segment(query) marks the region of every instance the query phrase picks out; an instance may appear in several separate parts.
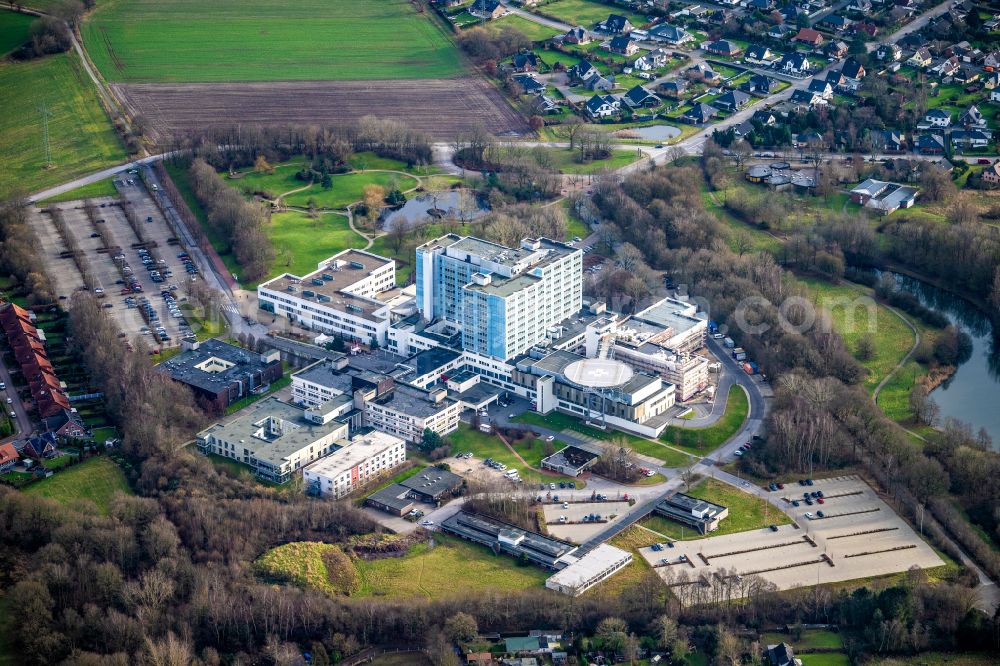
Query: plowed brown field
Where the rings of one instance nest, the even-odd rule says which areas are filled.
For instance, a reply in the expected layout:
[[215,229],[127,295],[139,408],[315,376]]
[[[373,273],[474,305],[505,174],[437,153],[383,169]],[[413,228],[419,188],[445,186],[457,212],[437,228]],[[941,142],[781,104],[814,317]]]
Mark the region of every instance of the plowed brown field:
[[388,81],[347,81],[196,84],[112,84],[114,91],[136,113],[143,115],[161,139],[175,133],[212,126],[230,126],[236,124],[314,124],[331,126],[346,125],[365,115],[396,119],[439,140],[447,140],[480,124],[496,135],[529,133],[529,129],[525,121],[487,81],[474,77]]

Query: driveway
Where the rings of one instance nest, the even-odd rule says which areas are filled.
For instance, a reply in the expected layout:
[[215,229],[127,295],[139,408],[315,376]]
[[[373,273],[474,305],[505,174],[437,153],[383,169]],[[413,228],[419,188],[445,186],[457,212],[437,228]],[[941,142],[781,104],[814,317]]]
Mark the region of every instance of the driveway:
[[[15,388],[9,371],[4,363],[0,361],[0,379],[8,388],[0,393],[0,397],[4,398],[1,405],[7,413],[14,410],[17,432],[0,441],[0,443],[6,443],[33,433],[34,429],[26,410]],[[9,397],[12,401],[12,405],[7,405],[5,400]]]

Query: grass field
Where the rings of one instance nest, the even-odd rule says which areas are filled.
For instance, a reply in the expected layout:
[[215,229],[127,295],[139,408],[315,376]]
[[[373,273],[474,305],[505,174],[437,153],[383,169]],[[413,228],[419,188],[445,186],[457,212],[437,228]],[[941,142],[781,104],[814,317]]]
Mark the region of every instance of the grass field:
[[[372,184],[380,185],[386,188],[394,182],[403,192],[417,186],[417,180],[410,176],[388,172],[369,171],[362,173],[354,173],[332,176],[332,188],[323,189],[320,184],[314,184],[307,189],[287,196],[283,199],[288,205],[306,207],[310,199],[315,199],[317,207],[327,209],[342,209],[363,199],[365,186]],[[304,183],[298,183],[300,188]]]
[[260,0],[251,6],[235,0],[108,0],[87,19],[82,30],[85,43],[99,70],[107,80],[125,82],[206,82],[239,81],[409,79],[448,77],[465,73],[464,61],[443,31],[429,15],[419,15],[408,1],[358,2],[354,0],[305,0],[291,4],[278,0]]
[[[987,653],[957,653],[923,652],[917,655],[909,656],[900,655],[868,661],[866,666],[995,666],[996,662],[995,654]],[[814,663],[804,661],[804,665]]]
[[314,220],[304,213],[296,211],[273,214],[266,232],[274,247],[276,260],[269,275],[273,276],[285,272],[302,275],[316,269],[318,262],[348,248],[360,248],[365,246],[365,239],[350,229],[346,216],[333,213],[322,214]]
[[254,568],[260,576],[319,590],[332,595],[349,594],[357,590],[360,583],[357,573],[350,560],[338,546],[319,542],[292,542],[269,550],[254,563]]
[[505,555],[495,555],[484,547],[435,533],[433,548],[426,543],[414,546],[405,557],[367,561],[358,559],[354,562],[361,579],[361,586],[356,596],[418,597],[441,599],[460,593],[486,592],[490,590],[515,590],[540,587],[550,574],[535,566],[519,566],[515,560]]
[[645,16],[628,10],[620,6],[613,6],[591,0],[559,0],[542,6],[540,12],[557,18],[561,21],[574,25],[581,25],[591,29],[595,23],[607,19],[609,14],[614,13],[626,16],[633,25],[638,28],[647,22]]
[[[517,469],[524,483],[534,484],[569,478],[545,475],[524,466],[497,436],[482,433],[463,423],[457,430],[446,437],[453,445],[452,449],[455,454],[470,451],[481,460],[492,458],[506,465],[510,469]],[[531,448],[523,447],[522,457],[530,464],[535,460],[540,461],[542,446],[539,441]],[[575,481],[579,487],[583,485],[581,481]]]
[[[646,560],[639,554],[638,549],[642,547],[647,547],[659,541],[656,537],[645,530],[632,526],[609,541],[609,544],[631,552],[633,556],[633,561],[612,577],[585,592],[584,596],[601,597],[616,597],[625,592],[639,588],[649,583],[652,568]],[[662,593],[662,597],[667,597],[666,588],[657,583]],[[656,576],[657,581],[661,580]]]
[[29,35],[29,26],[36,17],[10,11],[0,11],[0,57],[8,53],[28,41]]
[[[33,61],[0,63],[0,90],[4,90],[3,111],[0,121],[0,198],[7,196],[18,188],[33,192],[124,161],[125,152],[110,122],[100,106],[95,93],[75,54],[60,54]],[[51,166],[47,168],[41,108],[47,108]]]
[[845,652],[834,652],[832,653],[796,653],[797,657],[801,659],[803,666],[850,666],[852,662]]
[[[715,479],[707,478],[694,485],[686,494],[729,507],[729,516],[721,521],[719,529],[711,533],[710,536],[719,536],[763,528],[771,524],[782,525],[791,523],[791,519],[786,515],[756,496],[746,493]],[[641,525],[676,540],[688,540],[704,538],[693,530],[658,515],[652,515],[640,521]]]
[[90,198],[109,197],[117,197],[118,193],[113,184],[113,180],[109,178],[87,185],[82,186],[73,190],[64,193],[44,200],[39,203],[57,203],[81,200]]
[[397,654],[392,653],[383,655],[376,657],[370,662],[370,666],[430,666],[433,664],[423,652],[406,652]]
[[738,431],[746,419],[749,412],[749,402],[745,391],[736,384],[730,387],[725,413],[714,425],[703,428],[683,428],[675,426],[668,426],[661,437],[663,441],[673,446],[697,455],[704,455],[718,447]]
[[793,637],[788,634],[778,633],[765,633],[761,638],[761,642],[766,645],[787,642],[793,644],[796,651],[816,649],[839,649],[843,647],[843,637],[838,633],[826,630],[803,630],[800,636]]
[[547,40],[561,33],[560,31],[540,24],[517,15],[509,14],[508,15],[488,23],[487,27],[492,30],[499,30],[507,27],[515,29],[523,34],[532,41],[539,42]]
[[25,493],[49,498],[74,507],[80,500],[88,500],[95,505],[100,513],[104,514],[108,512],[109,504],[116,492],[131,493],[124,474],[117,464],[104,457],[96,457],[70,468],[63,470],[48,478],[37,482],[28,487]]
[[565,174],[576,174],[585,175],[598,173],[604,170],[616,170],[634,162],[642,156],[631,150],[614,150],[608,159],[591,161],[586,163],[580,163],[576,161],[576,152],[567,148],[554,148],[546,151],[547,155],[552,162],[551,166],[553,170]]

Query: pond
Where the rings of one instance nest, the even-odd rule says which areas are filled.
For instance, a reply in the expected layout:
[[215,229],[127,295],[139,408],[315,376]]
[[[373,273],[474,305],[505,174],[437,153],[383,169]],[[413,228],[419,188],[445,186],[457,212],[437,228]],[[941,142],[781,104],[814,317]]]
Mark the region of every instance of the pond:
[[950,292],[913,278],[894,273],[893,277],[901,290],[913,294],[925,306],[941,313],[972,339],[973,349],[970,359],[959,365],[954,375],[931,393],[940,408],[941,418],[952,417],[971,425],[974,431],[984,428],[992,437],[995,448],[1000,448],[1000,366],[1000,348],[995,341],[991,320],[973,304]]
[[382,227],[387,228],[397,220],[402,219],[409,225],[423,224],[436,218],[451,217],[461,220],[469,220],[477,218],[488,212],[488,208],[471,192],[460,190],[451,190],[442,192],[424,193],[409,199],[401,208],[385,212],[381,220]]
[[682,131],[678,128],[670,125],[652,125],[647,127],[630,128],[628,131],[635,134],[640,138],[646,140],[653,140],[660,141],[672,139],[680,135]]

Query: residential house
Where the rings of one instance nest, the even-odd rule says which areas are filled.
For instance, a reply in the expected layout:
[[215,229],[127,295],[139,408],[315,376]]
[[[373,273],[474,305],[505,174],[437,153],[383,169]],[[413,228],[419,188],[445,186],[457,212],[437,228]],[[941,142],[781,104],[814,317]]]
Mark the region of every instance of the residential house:
[[570,67],[567,71],[567,75],[571,81],[581,82],[589,78],[592,74],[596,73],[599,74],[599,71],[590,63],[586,60],[582,60]]
[[767,36],[775,40],[784,41],[791,35],[795,34],[796,30],[790,25],[785,23],[781,23],[769,29],[767,33]]
[[851,28],[853,32],[865,35],[870,38],[874,38],[878,36],[879,32],[879,27],[873,23],[864,21],[853,24]]
[[930,127],[937,127],[941,128],[948,127],[951,123],[951,113],[939,108],[937,109],[931,109],[927,111],[924,117],[924,124]]
[[762,126],[772,126],[777,123],[777,119],[774,114],[767,110],[762,109],[754,112],[751,117],[751,121]]
[[745,92],[763,94],[769,94],[775,90],[778,85],[778,81],[770,77],[760,74],[753,74],[748,81],[744,82],[739,88]]
[[12,443],[7,443],[0,446],[0,473],[5,473],[11,470],[17,462],[20,456]]
[[985,70],[989,72],[1000,70],[1000,50],[994,50],[985,56],[982,63]]
[[517,74],[512,77],[513,81],[520,87],[525,94],[538,95],[542,94],[545,89],[545,85],[539,81],[531,74]]
[[664,82],[660,84],[660,90],[666,95],[673,97],[679,97],[687,91],[689,85],[687,80],[683,79],[672,79]]
[[841,69],[842,75],[848,79],[859,82],[866,76],[866,71],[863,65],[854,58],[853,57],[847,59]]
[[596,94],[585,103],[585,111],[590,118],[595,119],[601,119],[611,117],[616,115],[620,112],[621,104],[619,99],[611,95],[604,95]]
[[993,72],[987,73],[983,80],[983,84],[984,88],[991,91],[999,87],[1000,87],[1000,72]]
[[530,52],[522,52],[514,55],[512,59],[512,66],[515,71],[523,73],[537,71],[539,67],[540,61],[539,57],[534,53]]
[[797,89],[794,92],[790,100],[791,103],[800,107],[812,108],[812,107],[826,104],[828,101],[818,94],[807,90]]
[[63,440],[70,439],[81,439],[90,436],[90,432],[79,413],[74,408],[64,409],[53,415],[45,418],[41,421],[45,430],[55,435],[57,439]]
[[821,20],[820,24],[837,33],[843,32],[850,28],[853,22],[851,20],[837,14],[829,14]]
[[848,54],[849,48],[845,42],[839,40],[830,42],[824,47],[824,51],[828,57],[836,58],[839,59],[844,57]]
[[622,99],[626,105],[633,109],[644,108],[654,108],[659,107],[662,103],[659,97],[640,85],[636,85],[624,94]]
[[962,63],[957,71],[953,75],[953,80],[963,85],[968,85],[977,81],[981,78],[981,74],[979,68],[966,63]]
[[662,23],[655,26],[648,31],[650,37],[654,40],[668,43],[674,45],[681,45],[691,41],[695,38],[690,33],[683,29],[667,23]]
[[982,172],[982,181],[994,185],[1000,184],[1000,162],[994,162]]
[[684,113],[682,117],[686,121],[693,124],[700,125],[708,123],[718,114],[718,110],[714,107],[710,105],[702,103],[698,103]]
[[645,72],[655,70],[666,66],[669,59],[669,53],[661,49],[654,49],[636,59],[633,63],[634,69],[641,72]]
[[613,77],[606,77],[596,72],[595,72],[582,81],[583,86],[592,92],[609,91],[615,87],[615,83]]
[[24,441],[21,450],[21,455],[33,458],[39,460],[51,457],[55,455],[57,441],[54,433],[46,432],[39,435],[30,437]]
[[28,385],[34,407],[40,417],[45,418],[71,406],[62,384],[55,372],[44,345],[44,333],[38,330],[34,323],[34,314],[13,303],[2,305],[0,312],[0,327],[5,333],[15,361]]
[[560,109],[560,104],[552,98],[544,94],[540,94],[535,97],[534,103],[536,112],[542,114],[548,114],[557,113]]
[[907,61],[907,64],[919,68],[925,68],[931,65],[933,59],[928,48],[926,47],[919,47]]
[[840,90],[845,91],[849,91],[848,80],[839,70],[832,70],[827,73],[825,79],[835,91]]
[[505,7],[497,0],[476,0],[468,9],[469,13],[479,18],[494,19],[501,17],[506,13]]
[[959,117],[958,124],[966,128],[983,129],[987,128],[987,121],[976,105],[972,105]]
[[896,131],[890,130],[876,130],[876,139],[882,147],[883,151],[889,153],[898,153],[905,152],[907,147],[904,135]]
[[776,645],[768,645],[766,655],[768,660],[769,666],[802,666],[802,660],[794,657],[794,651],[792,647],[784,642]]
[[716,55],[731,57],[737,56],[743,50],[736,44],[728,40],[722,39],[709,43],[705,48],[706,52]]
[[629,37],[622,34],[611,39],[608,44],[608,50],[614,53],[627,56],[633,55],[638,49],[638,44]]
[[802,27],[793,39],[793,41],[805,44],[814,47],[821,46],[824,40],[822,34],[815,29]]
[[715,106],[723,110],[730,111],[736,111],[743,108],[753,100],[751,96],[739,90],[730,91],[722,95],[713,102]]
[[735,136],[739,138],[744,138],[755,131],[755,127],[751,121],[745,121],[731,127]]
[[823,137],[818,132],[812,131],[806,131],[793,136],[792,141],[793,147],[798,148],[807,147],[811,145],[819,145],[823,144]]
[[916,147],[921,154],[930,155],[939,155],[944,153],[945,149],[945,140],[943,134],[923,133],[917,138]]
[[759,11],[763,13],[767,13],[774,9],[775,5],[776,5],[775,0],[751,0],[748,4],[748,9]]
[[896,44],[892,43],[887,43],[879,46],[875,51],[875,56],[879,61],[890,62],[898,61],[902,55],[902,48]]
[[985,148],[989,145],[990,139],[990,135],[978,129],[973,129],[969,130],[955,130],[951,132],[950,138],[953,148],[960,150],[978,149]]
[[928,68],[929,72],[942,78],[951,77],[960,69],[960,62],[956,55],[933,62]]
[[777,67],[780,71],[794,75],[803,75],[808,73],[812,70],[812,66],[808,59],[804,54],[798,53],[790,53],[783,56]]
[[846,11],[851,12],[856,12],[862,14],[869,14],[872,10],[872,2],[869,0],[851,0],[851,1],[846,8]]
[[995,88],[990,91],[989,101],[994,102],[1000,101],[1000,88]]
[[767,46],[755,44],[748,47],[743,57],[743,61],[751,64],[764,65],[770,64],[775,57]]
[[872,179],[867,179],[849,192],[852,202],[874,209],[884,214],[889,214],[901,208],[906,209],[914,205],[918,192],[916,188],[900,184]]
[[577,26],[567,31],[563,37],[563,44],[572,44],[583,45],[588,44],[591,40],[590,36],[586,29],[581,26]]
[[610,34],[620,34],[627,33],[632,30],[634,26],[631,23],[626,17],[615,14],[610,14],[607,19],[597,24],[598,29]]
[[721,77],[707,62],[700,62],[685,71],[696,78],[701,78],[706,82],[711,83],[719,81]]
[[824,100],[828,101],[833,98],[834,91],[829,82],[819,79],[813,79],[808,87],[807,91],[819,96]]

